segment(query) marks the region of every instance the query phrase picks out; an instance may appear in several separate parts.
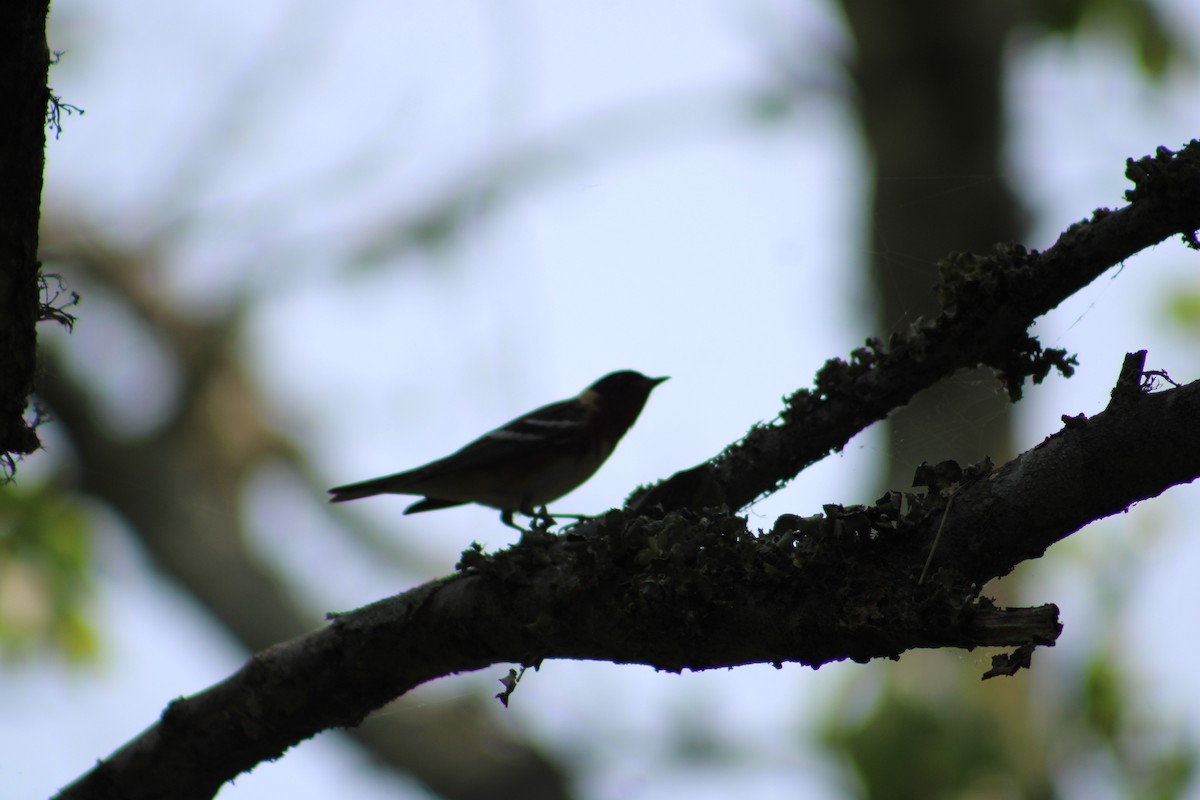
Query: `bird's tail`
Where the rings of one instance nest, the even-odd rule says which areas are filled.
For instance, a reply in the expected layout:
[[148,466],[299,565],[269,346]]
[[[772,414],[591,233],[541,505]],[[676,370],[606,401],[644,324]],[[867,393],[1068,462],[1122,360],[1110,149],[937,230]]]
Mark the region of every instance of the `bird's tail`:
[[449,500],[442,500],[434,498],[425,498],[407,507],[404,513],[411,514],[434,510],[459,506],[465,504],[465,502]]
[[328,491],[331,496],[330,502],[334,503],[343,502],[386,493],[404,493],[404,486],[409,482],[405,473],[391,475],[333,488]]

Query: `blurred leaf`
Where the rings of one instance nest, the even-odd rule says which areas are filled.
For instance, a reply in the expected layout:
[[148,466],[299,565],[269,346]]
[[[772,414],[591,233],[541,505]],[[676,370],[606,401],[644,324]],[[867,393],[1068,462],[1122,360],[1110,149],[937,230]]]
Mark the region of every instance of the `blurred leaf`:
[[1047,799],[1055,796],[1036,765],[1030,766],[1011,745],[1024,752],[1030,734],[1014,737],[1005,735],[1003,721],[972,699],[971,693],[953,690],[944,702],[908,693],[890,685],[869,717],[851,727],[834,720],[826,728],[824,737],[827,748],[849,760],[865,789],[861,796],[875,800],[896,800],[1004,796]]
[[1129,691],[1128,683],[1112,660],[1103,649],[1093,655],[1085,671],[1082,689],[1082,722],[1106,744],[1113,747],[1117,746],[1117,738],[1125,721],[1124,695]]
[[1058,34],[1072,34],[1077,33],[1084,15],[1085,7],[1091,0],[1047,0],[1043,2],[1032,5],[1033,12],[1041,23],[1053,33]]
[[1175,286],[1168,289],[1166,305],[1170,322],[1190,333],[1200,330],[1200,289]]
[[1144,0],[1137,2],[1107,0],[1104,4],[1104,11],[1111,28],[1119,33],[1126,34],[1131,43],[1136,47],[1141,68],[1146,74],[1155,79],[1162,79],[1173,60],[1183,57],[1186,51],[1185,43],[1159,14],[1156,6]]
[[1163,754],[1157,761],[1146,785],[1146,792],[1143,796],[1152,800],[1180,800],[1188,796],[1197,772],[1197,763],[1200,759],[1195,748],[1195,743],[1186,741],[1171,752]]
[[55,628],[56,644],[60,652],[70,661],[80,663],[95,660],[101,652],[100,640],[95,630],[83,615],[67,608]]
[[1065,36],[1073,36],[1089,33],[1089,28],[1094,27],[1116,35],[1131,46],[1136,53],[1141,70],[1151,79],[1162,80],[1173,62],[1190,63],[1191,57],[1186,40],[1161,15],[1155,3],[1145,0],[1049,0],[1031,4],[1031,10],[1036,19],[1052,33]]
[[746,110],[749,118],[765,125],[777,124],[788,121],[794,117],[797,110],[797,99],[793,93],[789,93],[781,89],[771,88],[751,93],[746,99]]
[[9,658],[29,657],[47,649],[73,662],[94,658],[98,651],[98,640],[84,613],[92,592],[89,578],[90,552],[86,514],[50,484],[32,489],[9,487],[0,494],[0,653]]

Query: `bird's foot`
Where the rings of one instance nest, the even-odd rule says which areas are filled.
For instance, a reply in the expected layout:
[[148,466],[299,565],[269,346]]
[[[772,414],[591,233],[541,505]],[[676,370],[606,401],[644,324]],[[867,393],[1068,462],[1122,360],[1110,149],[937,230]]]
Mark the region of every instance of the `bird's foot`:
[[531,537],[536,538],[540,536],[550,535],[550,529],[557,525],[559,519],[571,519],[576,525],[579,521],[591,519],[593,515],[577,514],[559,514],[551,515],[545,505],[535,510],[531,507],[522,508],[519,512],[530,519],[530,523],[528,528],[522,526],[514,521],[514,514],[518,512],[511,510],[502,511],[500,518],[503,524],[521,532],[523,541]]
[[557,524],[556,519],[550,515],[544,504],[541,508],[528,515],[530,518],[530,528],[531,532],[539,532],[543,533],[548,532],[550,528]]
[[545,506],[535,510],[530,507],[521,509],[519,513],[530,518],[530,527],[527,529],[514,521],[514,511],[510,510],[501,511],[501,519],[502,523],[523,533],[536,532],[545,532],[558,523],[556,519],[550,515]]

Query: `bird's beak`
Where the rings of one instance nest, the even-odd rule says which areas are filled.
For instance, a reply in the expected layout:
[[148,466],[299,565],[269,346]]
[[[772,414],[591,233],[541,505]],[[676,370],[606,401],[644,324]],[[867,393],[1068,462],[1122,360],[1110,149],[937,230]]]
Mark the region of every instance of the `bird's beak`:
[[664,377],[650,378],[649,380],[652,385],[656,386],[668,380],[669,380],[669,376],[662,376]]

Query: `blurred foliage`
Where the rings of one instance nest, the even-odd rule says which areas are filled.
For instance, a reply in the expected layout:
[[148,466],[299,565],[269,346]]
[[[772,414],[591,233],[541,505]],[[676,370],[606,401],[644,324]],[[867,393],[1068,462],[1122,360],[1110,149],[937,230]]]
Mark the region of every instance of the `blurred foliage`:
[[[914,798],[1031,798],[1035,800],[1090,796],[1088,787],[1105,786],[1106,796],[1143,800],[1177,800],[1192,796],[1200,762],[1200,744],[1177,721],[1164,716],[1165,709],[1142,702],[1147,687],[1130,665],[1119,623],[1131,588],[1129,555],[1120,546],[1106,550],[1108,566],[1124,564],[1124,571],[1094,563],[1095,552],[1082,556],[1080,569],[1101,577],[1089,584],[1089,602],[1102,620],[1091,651],[1073,660],[1070,653],[1047,652],[1029,674],[981,684],[978,663],[935,652],[906,654],[900,665],[880,667],[851,681],[820,727],[822,746],[854,775],[859,790],[852,795],[877,800],[907,800]],[[863,716],[851,719],[844,709],[871,689],[871,680],[879,681],[878,696]]]
[[1200,332],[1200,287],[1190,285],[1169,287],[1164,303],[1167,314],[1167,321],[1186,335],[1193,336]]
[[1050,800],[1057,797],[1039,736],[1022,716],[997,714],[998,695],[974,691],[950,674],[949,679],[925,690],[903,689],[889,677],[875,707],[861,721],[847,722],[842,714],[826,722],[822,735],[823,745],[846,761],[858,779],[861,797],[877,800],[906,800],[973,797],[1015,797]]
[[87,618],[86,607],[92,595],[90,576],[91,556],[86,514],[49,483],[34,488],[10,486],[0,493],[0,652],[9,660],[42,657],[51,652],[73,663],[91,660],[99,653],[99,640]]
[[1069,36],[1100,31],[1112,34],[1128,42],[1137,54],[1138,64],[1145,75],[1155,80],[1162,80],[1175,62],[1188,67],[1193,59],[1186,41],[1172,24],[1162,16],[1156,4],[1150,0],[1046,0],[1030,4],[1029,8],[1035,18],[1052,33]]
[[1099,753],[1103,756],[1100,768],[1107,773],[1109,783],[1125,797],[1152,800],[1172,800],[1189,796],[1189,789],[1200,765],[1200,743],[1193,740],[1170,720],[1157,718],[1152,711],[1139,704],[1136,676],[1130,675],[1114,639],[1096,650],[1084,666],[1074,695],[1068,695],[1062,717],[1069,721],[1077,721],[1077,729],[1069,750],[1063,754],[1067,761],[1082,763]]
[[1084,796],[1079,787],[1104,785],[1111,793],[1104,796],[1144,800],[1179,800],[1188,796],[1197,772],[1199,745],[1170,722],[1136,706],[1137,691],[1114,651],[1103,650],[1094,654],[1081,671],[1056,682],[1057,692],[1046,703],[1029,704],[1012,692],[993,690],[993,694],[946,682],[918,688],[903,687],[889,674],[878,701],[865,718],[848,723],[840,713],[827,720],[822,731],[822,745],[840,757],[858,780],[856,796],[876,800],[976,798],[1026,798],[1037,800]]

